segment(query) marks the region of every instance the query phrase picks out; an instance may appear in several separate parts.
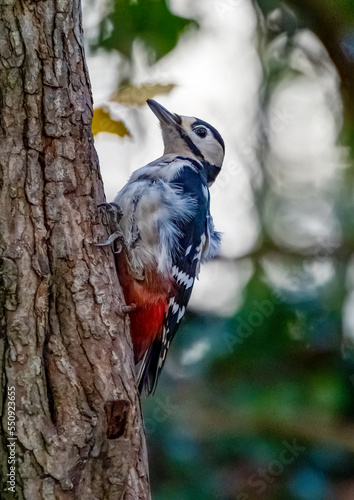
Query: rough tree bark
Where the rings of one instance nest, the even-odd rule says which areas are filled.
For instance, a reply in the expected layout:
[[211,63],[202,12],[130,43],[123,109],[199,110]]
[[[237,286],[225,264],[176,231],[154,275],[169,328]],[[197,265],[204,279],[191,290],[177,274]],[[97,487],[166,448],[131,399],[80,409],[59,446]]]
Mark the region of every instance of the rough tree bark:
[[[116,275],[111,251],[95,247],[93,243],[108,236],[99,221],[97,204],[105,199],[91,133],[92,103],[83,49],[80,0],[0,0],[0,328],[1,418],[0,465],[1,469],[1,498],[38,499],[146,499],[150,497],[144,439],[138,397],[136,392],[132,351],[127,320],[123,313],[124,303]],[[16,441],[11,440],[9,420],[8,387],[14,387],[16,392]],[[8,490],[10,444],[16,442],[15,494]]]

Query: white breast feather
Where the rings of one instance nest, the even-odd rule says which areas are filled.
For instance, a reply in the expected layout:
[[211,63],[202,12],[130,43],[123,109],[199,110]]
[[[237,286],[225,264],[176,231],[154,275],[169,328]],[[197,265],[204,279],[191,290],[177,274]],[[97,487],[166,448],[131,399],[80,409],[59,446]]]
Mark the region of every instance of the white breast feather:
[[201,262],[203,263],[208,261],[219,255],[220,251],[221,243],[221,234],[215,230],[213,219],[211,215],[207,215],[207,231],[204,249],[201,255]]
[[134,173],[128,183],[117,195],[113,201],[121,207],[123,214],[120,224],[126,240],[129,261],[134,273],[141,274],[146,266],[158,266],[158,271],[167,276],[171,276],[172,262],[172,253],[178,251],[178,239],[180,235],[175,222],[181,222],[189,220],[196,212],[196,201],[190,197],[183,196],[181,189],[169,183],[186,163],[185,160],[175,160],[172,164],[162,160],[158,165],[154,163],[143,167]]

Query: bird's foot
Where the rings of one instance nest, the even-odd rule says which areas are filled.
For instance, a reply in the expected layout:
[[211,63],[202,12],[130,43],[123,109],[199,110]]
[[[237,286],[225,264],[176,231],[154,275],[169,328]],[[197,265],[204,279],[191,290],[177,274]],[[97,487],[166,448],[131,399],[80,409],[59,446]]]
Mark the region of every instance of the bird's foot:
[[97,206],[103,211],[105,218],[104,223],[109,226],[112,232],[106,241],[99,243],[95,244],[95,246],[102,246],[100,247],[108,246],[114,244],[114,253],[120,253],[122,249],[125,244],[125,240],[124,235],[119,223],[123,215],[121,208],[117,204],[104,202]]
[[100,203],[98,206],[102,211],[105,216],[106,221],[105,222],[106,225],[110,225],[114,229],[118,226],[120,221],[123,216],[123,214],[122,210],[119,205],[116,204],[118,203],[111,203],[103,202],[105,203]]
[[121,315],[125,315],[128,314],[136,309],[136,304],[132,303],[129,305],[124,305],[120,306],[119,313],[120,311]]

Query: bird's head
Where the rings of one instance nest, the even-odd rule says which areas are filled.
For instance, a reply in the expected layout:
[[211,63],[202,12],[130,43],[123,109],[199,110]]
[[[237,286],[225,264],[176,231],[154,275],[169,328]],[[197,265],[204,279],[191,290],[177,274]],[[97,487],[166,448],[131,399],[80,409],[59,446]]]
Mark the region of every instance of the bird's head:
[[225,148],[223,139],[219,133],[214,127],[203,121],[194,117],[181,116],[170,112],[160,104],[154,100],[148,99],[147,104],[160,121],[165,149],[163,154],[175,154],[202,162],[206,171],[207,181],[209,186],[214,182],[221,169],[223,161]]

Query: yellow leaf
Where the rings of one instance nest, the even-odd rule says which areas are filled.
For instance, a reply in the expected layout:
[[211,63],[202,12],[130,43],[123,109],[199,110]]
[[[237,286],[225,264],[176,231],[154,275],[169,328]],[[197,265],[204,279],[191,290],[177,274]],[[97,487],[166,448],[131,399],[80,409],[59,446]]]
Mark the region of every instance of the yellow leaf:
[[140,86],[135,86],[133,85],[122,88],[117,91],[111,96],[111,100],[117,102],[128,105],[136,105],[141,106],[146,103],[146,99],[151,98],[158,94],[169,94],[176,84],[168,84],[164,85],[160,84],[145,84]]
[[102,108],[95,108],[94,110],[92,124],[92,132],[94,136],[100,132],[106,132],[118,135],[118,136],[123,137],[130,134],[129,130],[126,128],[125,124],[121,121],[112,119],[109,113]]

